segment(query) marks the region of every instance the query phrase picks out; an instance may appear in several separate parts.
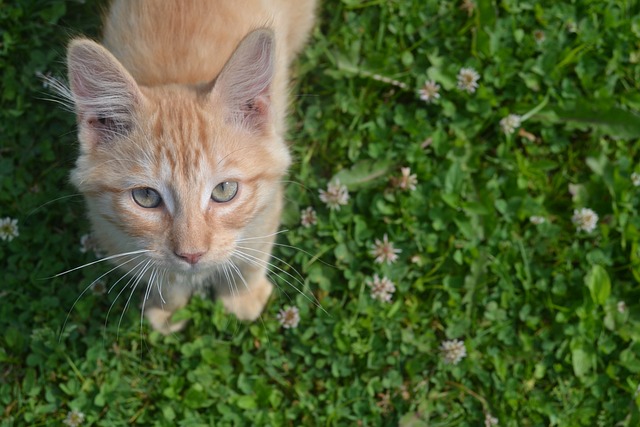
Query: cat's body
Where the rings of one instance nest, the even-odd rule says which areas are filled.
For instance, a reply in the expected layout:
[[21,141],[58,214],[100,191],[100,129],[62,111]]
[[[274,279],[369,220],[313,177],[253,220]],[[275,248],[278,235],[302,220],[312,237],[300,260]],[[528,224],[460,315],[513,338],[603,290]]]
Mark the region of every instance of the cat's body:
[[103,42],[106,48],[84,38],[72,41],[67,56],[72,97],[78,120],[81,151],[71,180],[85,196],[94,232],[102,248],[112,256],[133,252],[113,260],[145,282],[145,313],[154,328],[166,334],[183,326],[169,323],[173,311],[185,305],[195,288],[212,284],[227,309],[243,320],[257,319],[273,288],[266,277],[266,266],[278,226],[282,200],[281,180],[291,161],[283,135],[288,86],[288,67],[303,44],[313,22],[315,0],[115,0],[107,14]]

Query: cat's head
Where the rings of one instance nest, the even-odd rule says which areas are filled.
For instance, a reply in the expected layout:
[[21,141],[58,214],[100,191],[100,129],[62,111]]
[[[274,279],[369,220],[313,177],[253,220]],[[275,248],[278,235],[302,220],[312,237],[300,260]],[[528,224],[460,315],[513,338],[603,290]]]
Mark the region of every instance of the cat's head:
[[111,53],[97,43],[84,39],[74,40],[70,45],[67,58],[71,91],[79,129],[80,153],[71,181],[85,195],[96,234],[102,246],[112,254],[137,250],[151,250],[149,256],[161,267],[188,272],[224,263],[231,255],[239,238],[259,235],[277,227],[280,205],[281,179],[290,163],[290,156],[278,128],[272,109],[274,62],[274,38],[271,31],[262,29],[251,33],[242,41],[215,80],[191,87],[172,85],[149,87],[139,85]]

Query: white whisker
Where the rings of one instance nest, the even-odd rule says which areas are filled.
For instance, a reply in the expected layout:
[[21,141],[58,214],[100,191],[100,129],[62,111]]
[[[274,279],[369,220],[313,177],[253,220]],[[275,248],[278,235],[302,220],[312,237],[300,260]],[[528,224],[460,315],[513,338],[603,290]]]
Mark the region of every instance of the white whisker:
[[263,268],[265,268],[272,273],[279,277],[296,290],[300,294],[317,307],[321,309],[325,314],[329,314],[321,305],[314,295],[313,299],[304,292],[289,281],[283,278],[268,267],[272,267],[295,280],[304,288],[307,287],[298,278],[274,264],[249,254],[239,251],[234,251],[233,255],[238,257],[245,261]]
[[[250,289],[241,272],[239,268],[234,264],[232,260],[229,260],[229,265],[237,274],[243,283],[247,291],[250,290]],[[235,277],[234,279],[234,284],[235,282]],[[237,290],[237,286],[236,284],[236,288]]]
[[[118,293],[109,308],[106,317],[104,326],[106,331],[107,324],[110,314],[115,304],[119,298],[122,293],[126,290],[130,283],[136,278],[138,273],[134,273],[140,266],[141,270],[145,266],[141,267],[145,262],[145,260],[143,260],[135,266],[128,272],[126,273],[111,286],[107,293],[109,293],[116,287],[118,283],[124,279],[129,274],[133,274],[126,283]],[[146,261],[148,265],[149,261]]]
[[166,304],[166,302],[162,294],[162,284],[164,281],[166,277],[167,270],[166,268],[162,270],[162,275],[158,281],[156,287],[158,291],[162,307],[164,304]]
[[149,298],[153,285],[154,280],[156,280],[158,273],[157,268],[152,263],[152,271],[148,281],[147,286],[144,297],[142,303],[140,317],[140,334],[142,338],[142,336],[144,317],[144,312],[146,303]]
[[[292,249],[307,255],[312,258],[307,263],[308,266],[316,261],[318,261],[324,265],[336,269],[336,266],[328,263],[319,258],[323,254],[317,254],[315,255],[298,247],[281,243],[268,241],[256,241],[249,243],[260,244],[270,244],[274,246],[287,248]],[[242,243],[244,240],[237,240],[238,243]]]
[[[137,264],[130,270],[122,275],[120,279],[119,279],[108,289],[107,294],[110,294],[112,290],[116,287],[118,283],[124,279],[129,274],[134,272],[140,265],[145,264],[143,263],[147,260],[143,260]],[[127,284],[128,285],[129,281]]]
[[[302,294],[302,293],[297,287],[281,276],[277,273],[269,269],[270,265],[265,265],[258,263],[255,259],[248,258],[248,254],[241,254],[236,252],[234,255],[240,258],[244,262],[257,267],[266,269],[268,273],[272,274],[288,284],[288,285],[292,287]],[[289,294],[283,289],[281,287],[277,282],[278,281],[273,281],[273,284],[288,298],[291,303],[293,303],[293,300]],[[247,256],[246,258],[243,256]]]
[[269,256],[274,259],[285,265],[291,269],[302,279],[304,278],[294,267],[282,259],[275,256],[267,252],[258,249],[247,247],[242,246],[238,246],[239,249],[252,251],[265,255]]
[[266,235],[262,236],[237,239],[237,242],[242,242],[259,239],[263,239],[275,236],[284,233],[288,232],[290,230],[284,229],[271,234]]
[[75,197],[80,197],[83,195],[80,193],[75,193],[77,194],[73,194],[59,197],[44,203],[30,211],[27,215],[27,217],[31,216],[34,213],[46,206],[52,203],[62,200]]
[[232,296],[236,296],[234,294],[234,289],[237,293],[237,285],[234,278],[232,284],[232,274],[229,270],[229,266],[228,265],[229,261],[225,261],[225,262],[222,266],[224,274]]
[[150,259],[141,270],[138,274],[138,276],[134,283],[131,286],[131,291],[129,296],[126,302],[118,322],[116,336],[117,341],[119,337],[119,331],[123,317],[130,304],[133,295],[138,285],[141,281],[146,273],[156,262]]
[[151,250],[138,250],[109,256],[80,266],[55,275],[50,277],[44,278],[42,280],[52,279],[69,273],[89,266],[106,261],[130,255],[143,254],[141,253],[154,252]]
[[142,256],[142,254],[139,255],[116,266],[100,276],[89,284],[80,294],[76,299],[69,310],[67,314],[63,323],[59,337],[59,342],[62,338],[62,334],[64,331],[69,318],[71,313],[79,301],[82,297],[93,285],[106,276],[115,270],[129,263],[130,262],[134,261]]

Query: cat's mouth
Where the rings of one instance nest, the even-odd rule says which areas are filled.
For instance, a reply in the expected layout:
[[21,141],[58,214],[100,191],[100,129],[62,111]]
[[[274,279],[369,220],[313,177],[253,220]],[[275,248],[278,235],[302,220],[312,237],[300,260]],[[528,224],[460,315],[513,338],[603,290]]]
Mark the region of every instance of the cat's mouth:
[[164,262],[171,270],[178,272],[190,274],[198,273],[209,270],[213,267],[218,267],[228,262],[226,258],[219,259],[209,252],[178,253],[174,252],[165,255]]

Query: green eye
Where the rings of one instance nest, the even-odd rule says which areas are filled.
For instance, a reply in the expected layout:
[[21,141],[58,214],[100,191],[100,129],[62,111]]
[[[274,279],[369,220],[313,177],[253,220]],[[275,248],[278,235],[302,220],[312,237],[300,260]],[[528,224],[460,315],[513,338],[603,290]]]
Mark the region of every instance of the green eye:
[[236,195],[238,191],[238,183],[233,181],[226,181],[217,185],[213,190],[211,196],[212,200],[221,203],[227,202],[233,199]]
[[135,202],[140,206],[144,208],[155,208],[159,206],[162,201],[160,194],[155,190],[151,188],[137,188],[132,190],[132,196]]

